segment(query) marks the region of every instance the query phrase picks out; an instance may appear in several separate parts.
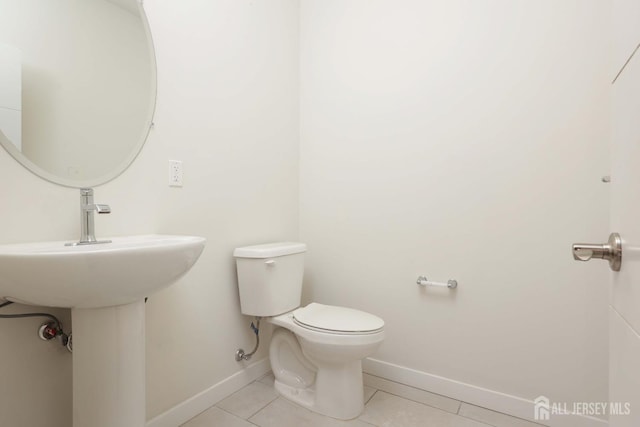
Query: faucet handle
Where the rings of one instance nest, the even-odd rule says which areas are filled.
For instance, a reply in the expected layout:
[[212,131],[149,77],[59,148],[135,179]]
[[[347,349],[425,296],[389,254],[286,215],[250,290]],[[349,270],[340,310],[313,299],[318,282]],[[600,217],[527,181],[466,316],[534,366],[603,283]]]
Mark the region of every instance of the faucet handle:
[[95,208],[95,211],[99,214],[107,214],[111,213],[111,209],[109,205],[103,204],[94,204]]

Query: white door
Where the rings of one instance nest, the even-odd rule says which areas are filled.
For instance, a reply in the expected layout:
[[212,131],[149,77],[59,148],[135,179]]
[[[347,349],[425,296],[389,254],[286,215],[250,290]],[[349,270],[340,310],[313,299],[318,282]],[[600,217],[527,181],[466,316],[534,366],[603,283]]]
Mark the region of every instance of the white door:
[[611,406],[610,427],[640,427],[640,51],[636,51],[640,43],[640,0],[614,0],[613,75],[619,73],[612,86],[612,104],[611,189],[612,193],[611,230],[619,233],[622,239],[622,263],[620,272],[611,272],[609,309],[610,343],[609,400],[617,406]]

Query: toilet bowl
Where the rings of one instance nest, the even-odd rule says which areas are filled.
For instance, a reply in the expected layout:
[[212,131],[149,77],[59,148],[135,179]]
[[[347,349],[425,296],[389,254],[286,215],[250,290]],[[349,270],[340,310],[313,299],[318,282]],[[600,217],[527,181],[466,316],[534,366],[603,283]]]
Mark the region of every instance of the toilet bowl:
[[382,343],[384,336],[382,319],[367,313],[347,308],[312,303],[307,306],[266,320],[276,326],[270,345],[270,360],[275,379],[275,388],[283,396],[309,409],[324,415],[343,420],[355,418],[360,415],[364,407],[361,360],[372,354]]
[[305,244],[293,242],[282,242],[238,248],[233,252],[236,259],[241,312],[246,315],[261,317],[275,326],[270,346],[270,360],[275,379],[275,388],[283,396],[313,411],[338,419],[351,419],[359,416],[364,407],[361,360],[372,354],[384,340],[384,321],[375,315],[349,308],[312,303],[300,308],[304,261]]

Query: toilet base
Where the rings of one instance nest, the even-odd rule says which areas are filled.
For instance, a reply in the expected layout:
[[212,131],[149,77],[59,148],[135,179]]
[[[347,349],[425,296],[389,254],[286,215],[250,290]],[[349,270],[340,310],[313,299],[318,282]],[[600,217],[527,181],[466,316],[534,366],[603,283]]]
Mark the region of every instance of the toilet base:
[[299,405],[312,410],[315,402],[315,390],[312,388],[308,388],[304,389],[291,386],[279,381],[276,378],[274,385],[275,390],[283,397]]
[[302,388],[293,387],[275,379],[274,388],[284,397],[306,408],[323,415],[342,420],[348,420],[358,417],[364,411],[364,398],[361,360],[345,363],[347,364],[327,365],[318,368],[315,382],[312,387]]

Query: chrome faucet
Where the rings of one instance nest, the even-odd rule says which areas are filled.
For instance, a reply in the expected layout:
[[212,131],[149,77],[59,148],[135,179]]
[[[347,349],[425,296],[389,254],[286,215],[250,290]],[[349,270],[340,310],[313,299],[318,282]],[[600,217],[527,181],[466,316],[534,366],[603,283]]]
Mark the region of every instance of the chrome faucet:
[[110,243],[112,240],[97,240],[95,236],[94,213],[95,212],[99,214],[109,214],[111,211],[110,206],[105,204],[98,204],[94,203],[93,194],[93,189],[89,188],[82,188],[80,191],[81,229],[81,236],[79,242],[70,243],[66,244],[69,246],[95,244]]

